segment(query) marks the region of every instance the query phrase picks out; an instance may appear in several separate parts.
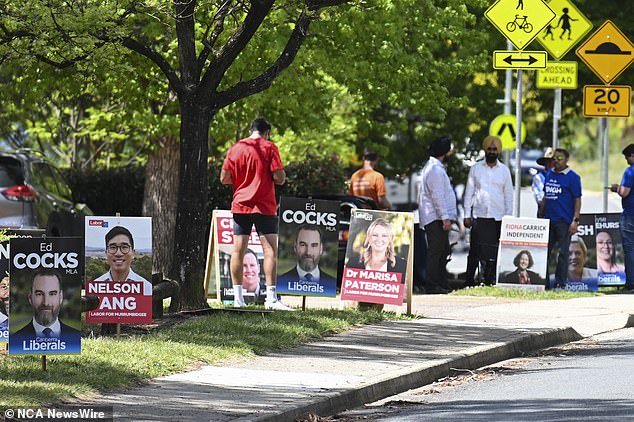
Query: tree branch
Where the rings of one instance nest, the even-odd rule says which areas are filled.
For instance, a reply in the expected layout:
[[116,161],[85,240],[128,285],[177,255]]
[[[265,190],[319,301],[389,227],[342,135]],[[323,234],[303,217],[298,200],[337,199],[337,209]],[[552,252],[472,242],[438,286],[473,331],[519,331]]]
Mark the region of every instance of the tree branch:
[[243,22],[224,46],[218,55],[216,60],[209,65],[201,81],[199,92],[203,97],[211,94],[219,85],[228,69],[237,57],[246,47],[251,39],[257,31],[273,6],[274,0],[251,0],[251,5]]
[[198,84],[200,78],[201,70],[197,65],[194,22],[194,13],[196,6],[196,0],[174,0],[176,29],[176,33],[179,47],[178,51],[181,79],[186,86],[193,86]]
[[179,96],[187,94],[186,87],[172,67],[162,56],[152,49],[132,38],[127,38],[122,41],[122,45],[131,50],[147,58],[156,64],[167,78],[172,88],[177,92]]
[[[207,59],[213,50],[214,45],[220,35],[224,30],[224,19],[234,10],[228,6],[232,5],[231,0],[226,0],[220,7],[210,22],[208,27],[202,40],[204,47],[198,57],[198,67],[202,69]],[[211,28],[213,25],[213,30],[210,35]]]
[[292,64],[300,48],[308,34],[308,29],[315,15],[302,12],[295,23],[295,27],[284,49],[278,58],[270,67],[257,77],[248,81],[241,82],[215,96],[210,97],[209,103],[214,110],[220,109],[241,99],[262,91],[270,87],[273,81],[287,68]]
[[316,11],[328,7],[337,6],[348,3],[352,3],[352,0],[307,0],[306,3],[307,9],[310,11]]

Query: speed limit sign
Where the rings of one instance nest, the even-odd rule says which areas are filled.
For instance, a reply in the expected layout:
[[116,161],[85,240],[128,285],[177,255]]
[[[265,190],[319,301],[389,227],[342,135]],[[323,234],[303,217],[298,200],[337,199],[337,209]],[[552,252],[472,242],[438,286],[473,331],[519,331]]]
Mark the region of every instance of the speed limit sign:
[[584,106],[584,117],[630,117],[631,91],[631,86],[612,86],[586,85],[584,88],[583,98]]

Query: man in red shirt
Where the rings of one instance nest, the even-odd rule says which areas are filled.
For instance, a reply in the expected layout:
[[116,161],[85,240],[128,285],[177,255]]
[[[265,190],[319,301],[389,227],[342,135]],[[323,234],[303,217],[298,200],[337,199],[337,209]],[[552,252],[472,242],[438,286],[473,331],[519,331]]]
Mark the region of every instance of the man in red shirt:
[[232,210],[234,222],[234,247],[231,258],[230,265],[234,295],[234,305],[238,307],[245,306],[242,287],[244,257],[247,250],[249,237],[254,224],[259,235],[263,250],[264,259],[263,264],[267,288],[265,304],[266,309],[291,310],[277,299],[275,285],[278,232],[277,208],[274,185],[283,185],[286,176],[276,145],[268,140],[272,126],[263,118],[257,118],[252,122],[249,137],[239,141],[228,150],[220,175],[221,184],[232,184],[233,190]]

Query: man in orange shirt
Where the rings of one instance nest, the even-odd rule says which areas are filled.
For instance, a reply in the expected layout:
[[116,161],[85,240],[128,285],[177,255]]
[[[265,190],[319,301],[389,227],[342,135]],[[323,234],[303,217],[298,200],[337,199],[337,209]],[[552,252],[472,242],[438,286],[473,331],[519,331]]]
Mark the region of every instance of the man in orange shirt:
[[367,151],[363,154],[364,163],[363,167],[355,172],[352,176],[350,182],[350,194],[358,196],[365,196],[373,199],[380,210],[389,210],[392,206],[386,196],[386,190],[384,178],[382,174],[374,169],[378,166],[378,156],[375,152]]

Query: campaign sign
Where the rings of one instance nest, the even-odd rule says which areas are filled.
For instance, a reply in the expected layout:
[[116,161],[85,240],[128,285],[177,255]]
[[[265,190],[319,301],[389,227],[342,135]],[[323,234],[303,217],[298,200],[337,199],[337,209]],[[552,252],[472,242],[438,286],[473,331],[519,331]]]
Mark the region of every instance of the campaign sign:
[[86,323],[148,324],[152,322],[152,285],[150,281],[152,273],[152,226],[150,217],[109,217],[87,216],[85,222],[86,280],[85,295],[96,295],[99,299],[99,307],[86,313]]
[[[565,285],[566,290],[581,291],[597,291],[599,286],[617,286],[625,284],[624,258],[620,230],[620,214],[602,214],[581,214],[576,234],[571,237],[569,252],[568,278]],[[549,269],[552,275],[555,268],[555,257],[553,256],[551,265]],[[551,276],[551,285],[554,284],[554,277]]]
[[620,230],[620,214],[606,214],[594,214],[594,235],[596,259],[596,264],[599,286],[617,286],[624,285],[626,280],[624,261],[624,255]]
[[341,290],[341,299],[381,304],[401,305],[403,301],[410,249],[413,243],[413,213],[394,212],[354,209],[352,213]]
[[536,291],[544,291],[545,285],[548,250],[549,226],[549,220],[533,218],[519,218],[505,215],[502,220],[500,243],[497,260],[497,286],[506,287],[521,288]]
[[277,293],[284,294],[314,296],[336,297],[337,279],[338,233],[339,201],[316,200],[300,198],[282,197],[280,203],[280,216],[277,279],[276,287]]
[[[623,262],[624,256],[621,241],[620,228],[620,214],[581,214],[576,234],[571,237],[569,249],[568,271],[565,289],[572,291],[597,291],[599,286],[609,286],[622,285],[626,282]],[[549,271],[551,274],[550,281],[552,287],[554,284],[554,274],[556,262],[556,251],[554,251],[550,261]]]
[[[217,297],[225,304],[233,304],[234,299],[233,284],[230,268],[230,261],[233,248],[233,217],[231,212],[227,210],[214,210],[212,217],[212,232],[213,248],[210,279],[213,275],[216,281]],[[259,236],[253,226],[248,242],[248,249],[243,263],[244,273],[241,283],[243,288],[243,297],[246,304],[254,303],[263,304],[266,296],[266,287],[263,269],[263,254]],[[207,289],[213,283],[209,282]]]
[[9,329],[8,325],[9,321],[10,287],[9,269],[10,267],[10,238],[21,238],[42,237],[46,231],[37,229],[30,230],[12,229],[7,229],[5,235],[6,240],[0,243],[0,343],[4,343],[8,342],[9,334]]
[[[595,214],[581,214],[578,226],[577,233],[571,237],[569,249],[568,272],[565,284],[565,289],[572,291],[598,291],[598,275],[596,267]],[[554,274],[556,262],[556,254],[553,254],[549,270],[550,274]],[[554,276],[551,275],[550,280],[551,286],[554,286]]]
[[9,354],[75,354],[81,352],[81,294],[84,265],[83,240],[78,237],[56,237],[47,239],[35,238],[11,238],[10,243],[11,308],[10,317]]

